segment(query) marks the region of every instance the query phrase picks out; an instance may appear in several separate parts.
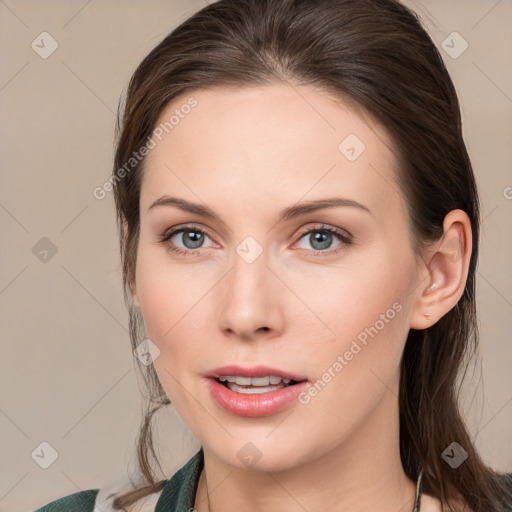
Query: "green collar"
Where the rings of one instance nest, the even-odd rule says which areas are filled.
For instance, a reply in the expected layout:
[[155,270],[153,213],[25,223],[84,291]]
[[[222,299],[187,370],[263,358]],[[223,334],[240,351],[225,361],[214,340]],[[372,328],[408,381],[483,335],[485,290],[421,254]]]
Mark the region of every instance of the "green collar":
[[193,509],[200,474],[203,468],[204,460],[204,455],[202,447],[194,456],[171,477],[165,485],[158,500],[155,508],[155,512],[187,512]]

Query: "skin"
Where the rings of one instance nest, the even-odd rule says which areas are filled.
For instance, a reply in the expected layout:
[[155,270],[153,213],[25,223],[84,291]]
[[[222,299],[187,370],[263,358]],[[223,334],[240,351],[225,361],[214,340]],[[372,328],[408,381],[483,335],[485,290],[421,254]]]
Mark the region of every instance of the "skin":
[[[205,464],[196,495],[196,511],[371,511],[392,512],[412,510],[416,484],[405,476],[399,454],[398,387],[401,356],[409,329],[427,329],[455,305],[464,291],[471,251],[471,231],[468,216],[460,210],[451,211],[444,220],[444,237],[418,255],[412,247],[406,202],[395,180],[395,158],[386,130],[340,100],[309,86],[270,85],[250,88],[198,90],[176,99],[161,113],[162,123],[192,96],[199,102],[147,155],[140,197],[140,233],[133,298],[143,315],[148,337],[161,351],[154,363],[160,382],[180,416],[205,449]],[[237,417],[221,409],[210,395],[204,374],[227,363],[245,366],[265,364],[305,376],[314,384],[365,328],[372,326],[397,302],[402,309],[354,356],[306,406],[296,402],[277,414],[258,418]],[[352,207],[326,208],[277,224],[279,211],[296,203],[331,197],[345,197],[365,205],[371,213]],[[175,254],[158,240],[169,228],[192,224],[206,232],[202,246],[195,250],[179,232],[171,240],[190,255]],[[169,206],[148,207],[165,194],[209,206],[222,221],[213,220]],[[325,249],[300,228],[317,229],[323,224],[353,236],[349,246],[333,234]],[[355,161],[349,161],[337,147],[350,134],[355,134],[367,147]],[[261,255],[249,264],[235,250],[248,235],[254,238],[262,249]],[[236,454],[250,441],[262,454],[256,465],[248,468]],[[438,500],[424,494],[422,512],[441,511]]]

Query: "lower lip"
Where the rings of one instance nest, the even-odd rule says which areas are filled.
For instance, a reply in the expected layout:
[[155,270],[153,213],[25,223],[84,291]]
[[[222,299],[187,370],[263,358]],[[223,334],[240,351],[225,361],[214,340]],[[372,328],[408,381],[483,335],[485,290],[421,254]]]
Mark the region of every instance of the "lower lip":
[[208,378],[208,383],[211,394],[215,401],[224,409],[228,412],[237,416],[254,417],[260,417],[273,415],[289,406],[307,386],[307,381],[302,382],[276,390],[264,393],[254,394],[245,394],[232,391],[213,378]]

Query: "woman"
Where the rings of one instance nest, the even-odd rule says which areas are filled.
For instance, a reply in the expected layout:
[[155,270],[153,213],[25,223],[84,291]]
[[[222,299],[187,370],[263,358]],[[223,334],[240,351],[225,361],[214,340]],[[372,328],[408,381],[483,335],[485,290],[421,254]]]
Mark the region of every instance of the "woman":
[[[272,510],[407,511],[512,511],[512,475],[495,473],[480,458],[458,411],[456,379],[476,347],[475,274],[478,253],[479,211],[476,183],[463,139],[457,95],[441,57],[415,15],[396,0],[219,0],[182,23],[145,58],[131,79],[122,119],[112,179],[117,210],[125,295],[130,314],[130,335],[135,352],[153,360],[139,364],[152,395],[138,443],[139,464],[148,485],[123,494],[105,496],[96,488],[58,500],[38,510],[134,510],[219,512]],[[171,479],[158,481],[150,455],[157,461],[151,438],[151,418],[158,409],[171,403],[202,447]]]

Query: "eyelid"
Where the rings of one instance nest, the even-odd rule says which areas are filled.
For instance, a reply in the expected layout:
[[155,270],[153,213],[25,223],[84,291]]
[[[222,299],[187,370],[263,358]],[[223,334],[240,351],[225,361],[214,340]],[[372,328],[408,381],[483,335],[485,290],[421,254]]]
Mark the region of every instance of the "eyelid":
[[[313,225],[306,226],[300,229],[297,235],[297,240],[292,244],[295,245],[307,234],[311,232],[328,232],[333,234],[339,238],[341,243],[333,249],[321,250],[305,250],[316,256],[327,256],[336,254],[340,250],[340,246],[346,247],[352,244],[353,235],[346,230],[322,223],[317,223]],[[208,229],[205,228],[198,224],[186,224],[173,226],[160,235],[157,243],[167,245],[169,250],[184,255],[199,255],[207,248],[189,249],[185,249],[168,242],[176,235],[184,231],[194,231],[206,235],[216,244],[214,237],[210,236]]]
[[163,238],[175,235],[178,232],[187,230],[200,232],[205,234],[209,236],[209,238],[214,238],[210,234],[207,228],[204,227],[199,224],[191,223],[186,223],[184,224],[179,224],[170,228],[166,229],[160,238]]
[[326,231],[334,233],[341,237],[352,241],[353,235],[346,230],[339,228],[333,226],[328,224],[322,223],[317,223],[312,226],[310,225],[300,229],[298,235],[303,235],[312,231]]
[[[184,231],[194,231],[205,235],[217,245],[219,245],[214,241],[214,237],[211,236],[208,229],[198,224],[179,224],[165,230],[162,235],[159,236],[157,243],[162,244],[175,245],[170,242],[171,238]],[[199,254],[205,248],[200,248],[196,250],[190,249],[184,249],[180,247],[176,246],[172,248],[184,253],[192,253]]]

